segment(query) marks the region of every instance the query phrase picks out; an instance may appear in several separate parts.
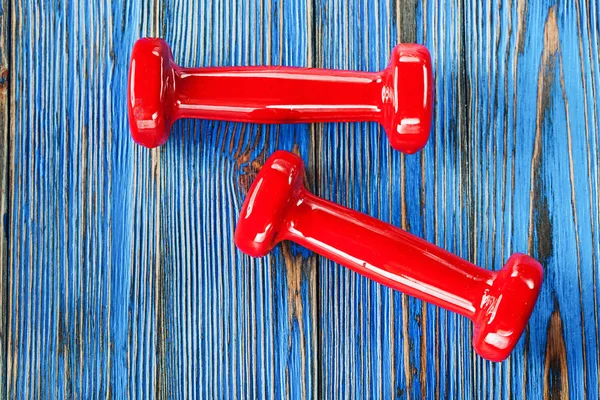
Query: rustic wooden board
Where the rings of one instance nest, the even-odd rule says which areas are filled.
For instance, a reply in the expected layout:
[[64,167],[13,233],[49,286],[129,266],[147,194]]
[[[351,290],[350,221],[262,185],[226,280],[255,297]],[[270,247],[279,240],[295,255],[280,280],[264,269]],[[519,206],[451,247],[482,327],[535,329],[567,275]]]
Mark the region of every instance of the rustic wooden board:
[[[600,6],[595,2],[455,1],[293,0],[120,2],[14,1],[0,10],[1,52],[0,125],[4,126],[0,172],[9,171],[0,201],[8,200],[8,256],[0,283],[0,374],[0,397],[73,397],[390,398],[598,398],[600,329],[598,323],[600,264],[599,170]],[[284,244],[263,260],[253,260],[238,253],[231,240],[237,215],[249,185],[267,156],[277,148],[301,153],[308,166],[307,185],[320,195],[402,227],[489,269],[499,269],[512,251],[528,252],[543,261],[547,279],[527,332],[510,359],[502,364],[486,363],[472,352],[469,321],[385,288],[294,245]],[[128,58],[133,41],[142,35],[160,35],[172,43],[175,60],[182,65],[300,65],[378,70],[386,66],[391,48],[399,41],[418,41],[431,49],[436,74],[434,127],[429,145],[418,155],[404,156],[391,149],[377,124],[266,126],[188,120],[177,122],[165,147],[150,151],[135,145],[129,138],[125,109]],[[4,25],[10,14],[11,34]]]
[[9,126],[9,60],[10,52],[9,43],[10,15],[8,1],[2,0],[0,4],[0,131],[0,215],[2,219],[0,237],[0,398],[6,398],[6,366],[7,354],[6,350],[8,306],[7,302],[8,276],[8,221],[7,217],[8,201],[8,171],[9,167],[8,156],[9,142],[8,144]]
[[193,2],[133,4],[96,2],[89,6],[68,2],[43,3],[17,2],[13,6],[13,70],[20,71],[13,82],[10,193],[11,249],[9,267],[7,385],[9,396],[111,395],[138,397],[230,394],[238,398],[295,396],[316,394],[316,257],[289,250],[255,262],[235,251],[232,242],[233,227],[243,198],[259,165],[277,147],[309,154],[310,126],[264,127],[230,124],[185,122],[175,125],[172,140],[163,148],[150,151],[135,145],[129,138],[125,109],[128,61],[133,40],[145,35],[162,35],[175,44],[174,53],[181,65],[268,64],[311,65],[310,15],[305,3],[253,2],[206,2],[197,5]]
[[[184,121],[176,124],[171,138],[161,153],[161,192],[167,194],[162,196],[160,216],[162,249],[161,275],[164,301],[161,305],[164,320],[161,337],[167,339],[160,350],[163,357],[166,394],[182,394],[186,397],[220,397],[226,394],[234,398],[285,397],[298,398],[316,394],[317,349],[316,300],[316,256],[292,250],[288,244],[265,259],[253,260],[237,251],[233,242],[234,227],[247,191],[262,163],[275,149],[288,149],[310,156],[311,128],[306,125],[284,126],[262,126],[206,121]],[[174,47],[174,57],[182,65],[310,65],[312,61],[311,46],[311,15],[304,0],[278,1],[203,2],[183,1],[165,6],[164,36]]]
[[[325,38],[316,56],[322,66],[379,69],[386,65],[388,50],[397,38],[411,35],[413,23],[417,40],[431,48],[435,70],[435,123],[430,144],[417,156],[402,156],[383,145],[384,133],[374,124],[327,125],[317,140],[318,191],[325,197],[403,227],[485,267],[498,270],[513,251],[528,252],[542,261],[546,272],[546,283],[526,334],[507,363],[491,364],[474,355],[471,346],[472,329],[469,321],[384,288],[330,262],[319,262],[319,298],[323,356],[322,388],[327,397],[399,397],[406,398],[547,397],[598,398],[599,358],[598,294],[599,264],[599,128],[599,6],[594,2],[549,3],[454,1],[430,1],[417,5],[356,1],[317,1],[317,36]],[[414,13],[414,21],[402,16],[404,7]]]

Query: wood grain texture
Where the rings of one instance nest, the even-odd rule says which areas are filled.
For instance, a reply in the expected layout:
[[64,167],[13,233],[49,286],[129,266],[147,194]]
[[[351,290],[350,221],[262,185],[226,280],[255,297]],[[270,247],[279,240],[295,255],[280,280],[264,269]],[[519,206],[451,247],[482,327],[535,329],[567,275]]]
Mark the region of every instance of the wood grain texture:
[[13,6],[13,69],[20,71],[13,85],[11,144],[11,237],[7,390],[10,397],[187,397],[196,396],[245,398],[314,395],[316,391],[315,257],[290,248],[257,262],[238,254],[232,244],[233,227],[246,190],[265,157],[278,147],[308,153],[311,130],[309,126],[267,127],[188,121],[177,124],[168,146],[150,151],[135,145],[129,138],[125,109],[127,71],[131,46],[139,36],[163,36],[172,42],[177,61],[183,65],[280,64],[310,65],[310,19],[305,3],[254,2],[92,3],[90,7],[76,2],[17,2]]
[[529,252],[543,262],[547,279],[527,332],[507,363],[491,364],[474,355],[471,345],[472,327],[467,320],[382,287],[328,261],[319,262],[320,307],[323,337],[323,389],[325,397],[430,398],[542,398],[598,398],[599,351],[598,332],[599,190],[598,117],[598,5],[594,2],[514,2],[428,1],[417,6],[411,28],[402,12],[405,2],[348,1],[317,1],[317,33],[324,38],[317,54],[318,66],[378,70],[385,66],[392,45],[415,29],[417,41],[430,47],[435,68],[435,120],[431,141],[419,155],[403,156],[388,149],[382,129],[374,124],[342,124],[325,126],[317,141],[318,192],[323,196],[402,227],[484,267],[498,270],[513,251]]
[[[311,129],[308,125],[285,126],[264,126],[192,120],[176,123],[170,139],[161,152],[162,190],[170,195],[163,197],[160,217],[163,243],[165,366],[165,394],[181,394],[185,397],[280,398],[298,398],[316,394],[317,349],[316,332],[316,257],[286,245],[264,259],[254,260],[236,251],[233,241],[234,228],[245,195],[266,157],[279,147],[310,156]],[[310,14],[305,0],[284,1],[176,2],[165,6],[164,30],[167,41],[173,44],[174,57],[180,65],[311,65]]]
[[[413,0],[181,0],[132,2],[99,0],[91,2],[14,0],[0,9],[0,125],[4,127],[0,158],[0,177],[8,177],[0,198],[7,201],[7,251],[0,240],[0,261],[7,259],[0,286],[0,378],[0,397],[14,398],[485,398],[599,398],[600,328],[598,322],[600,263],[600,98],[600,5],[593,1],[552,2],[451,0],[418,2]],[[472,325],[463,318],[385,288],[288,242],[260,261],[244,257],[233,245],[233,230],[244,196],[266,157],[277,148],[300,153],[308,165],[307,186],[321,196],[397,225],[489,269],[499,269],[513,251],[529,252],[543,263],[547,277],[529,328],[508,362],[488,364],[472,352]],[[129,137],[125,111],[127,70],[132,42],[144,35],[165,36],[179,65],[290,65],[379,70],[386,66],[392,47],[401,40],[425,43],[431,51],[436,75],[434,126],[429,144],[417,155],[405,156],[391,149],[380,126],[366,123],[267,126],[191,120],[177,121],[165,146],[151,151],[135,145]]]
[[0,4],[0,131],[0,217],[2,218],[0,236],[0,398],[6,398],[6,366],[7,354],[6,350],[7,338],[7,315],[8,306],[7,302],[8,286],[8,220],[7,216],[8,202],[8,172],[9,168],[8,155],[9,145],[8,141],[9,123],[9,63],[10,54],[9,39],[10,11],[8,1],[2,0]]

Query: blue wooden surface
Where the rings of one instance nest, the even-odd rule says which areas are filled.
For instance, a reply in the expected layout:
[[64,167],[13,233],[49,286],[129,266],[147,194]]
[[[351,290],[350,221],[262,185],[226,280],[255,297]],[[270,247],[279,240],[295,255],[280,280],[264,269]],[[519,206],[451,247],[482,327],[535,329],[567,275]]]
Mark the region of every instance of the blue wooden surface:
[[[131,2],[13,1],[0,9],[2,77],[1,122],[8,121],[8,140],[2,140],[3,167],[9,172],[2,199],[8,203],[4,226],[8,244],[0,291],[2,297],[0,391],[10,397],[253,398],[599,398],[600,328],[598,322],[600,266],[599,170],[600,6],[596,1],[492,1],[254,0]],[[308,163],[307,185],[317,194],[409,230],[484,267],[498,270],[513,251],[527,252],[542,261],[547,277],[527,332],[507,362],[492,365],[475,355],[470,344],[473,329],[467,320],[385,288],[292,244],[282,244],[267,259],[253,260],[237,252],[231,240],[237,215],[250,183],[267,156],[276,149],[294,150]],[[391,48],[399,41],[426,43],[432,54],[436,78],[434,126],[430,142],[421,153],[409,157],[391,150],[379,125],[366,123],[269,126],[186,120],[177,122],[165,147],[146,150],[130,141],[125,110],[128,58],[133,41],[144,35],[165,37],[172,45],[176,61],[183,66],[272,64],[379,70],[386,66]]]

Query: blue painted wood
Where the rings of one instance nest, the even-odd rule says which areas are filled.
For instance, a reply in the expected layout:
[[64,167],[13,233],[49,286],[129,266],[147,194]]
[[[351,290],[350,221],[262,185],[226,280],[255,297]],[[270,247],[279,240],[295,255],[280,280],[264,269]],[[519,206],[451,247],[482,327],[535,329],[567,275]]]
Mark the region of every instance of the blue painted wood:
[[6,347],[8,308],[7,297],[8,289],[8,226],[7,222],[8,198],[8,169],[9,165],[8,158],[9,106],[9,85],[8,78],[10,50],[8,38],[10,15],[8,7],[8,1],[2,0],[0,4],[0,128],[2,132],[0,136],[0,216],[2,216],[2,230],[0,234],[0,398],[6,398],[6,371],[7,351]]
[[[342,124],[325,126],[318,147],[319,192],[325,197],[350,206],[407,229],[485,267],[498,270],[513,251],[528,252],[541,260],[546,270],[546,283],[526,334],[507,363],[491,364],[474,355],[471,346],[472,328],[467,320],[388,290],[330,262],[319,262],[320,320],[323,333],[323,389],[326,397],[475,398],[549,397],[598,399],[599,357],[598,324],[599,204],[599,109],[598,6],[595,2],[501,2],[428,1],[415,7],[416,40],[431,48],[435,70],[435,122],[431,141],[421,154],[405,157],[382,145],[383,133],[375,124]],[[317,1],[317,36],[324,38],[321,58],[325,67],[355,67],[376,70],[384,66],[395,39],[402,35],[398,11],[389,2],[359,1]]]
[[256,2],[226,2],[120,3],[95,2],[90,5],[68,2],[17,2],[13,7],[13,70],[17,72],[13,84],[10,191],[11,250],[8,281],[7,389],[10,397],[81,397],[102,396],[143,398],[229,395],[240,398],[296,396],[316,394],[315,259],[286,252],[255,262],[234,251],[232,230],[244,196],[262,160],[277,147],[309,153],[310,126],[268,127],[185,121],[174,126],[172,138],[164,148],[148,151],[130,141],[126,118],[126,84],[130,47],[139,36],[160,35],[172,42],[177,61],[183,65],[285,64],[311,65],[309,17],[304,3]]
[[[164,355],[164,380],[167,393],[181,394],[185,397],[221,397],[226,394],[234,398],[285,397],[298,398],[316,394],[317,345],[316,334],[316,278],[315,257],[296,255],[287,247],[262,260],[253,260],[237,251],[233,242],[234,227],[244,198],[261,164],[270,153],[279,148],[310,154],[311,128],[306,125],[284,126],[263,126],[192,120],[177,123],[161,155],[162,196],[160,217],[161,221],[164,304],[164,336],[168,339],[161,350]],[[203,2],[185,1],[164,6],[164,36],[173,45],[174,57],[182,65],[311,65],[309,19],[306,1]]]
[[[385,398],[598,398],[600,329],[598,323],[600,264],[599,130],[600,116],[599,5],[595,2],[457,1],[294,0],[119,2],[32,2],[15,0],[11,3],[9,140],[0,146],[8,155],[8,251],[2,357],[6,366],[6,392],[9,397],[78,397]],[[402,227],[489,269],[499,269],[512,251],[528,252],[543,261],[547,279],[527,332],[508,362],[488,364],[472,352],[469,321],[382,287],[298,247],[284,243],[265,259],[255,261],[238,253],[231,240],[237,214],[250,183],[266,157],[277,148],[301,153],[308,166],[307,185],[320,195]],[[432,53],[436,74],[434,127],[430,144],[418,155],[404,156],[391,149],[377,124],[266,126],[188,120],[177,122],[165,147],[150,151],[135,145],[129,138],[125,112],[127,65],[132,42],[142,35],[160,35],[172,43],[176,61],[182,65],[300,65],[378,70],[386,66],[391,48],[400,40],[426,43]]]

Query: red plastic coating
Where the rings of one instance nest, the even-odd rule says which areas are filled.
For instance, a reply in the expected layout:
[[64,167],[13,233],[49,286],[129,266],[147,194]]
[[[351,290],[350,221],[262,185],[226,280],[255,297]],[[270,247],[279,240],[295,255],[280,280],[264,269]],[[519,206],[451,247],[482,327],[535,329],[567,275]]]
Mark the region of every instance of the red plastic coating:
[[129,93],[128,110],[132,137],[137,143],[150,148],[162,145],[168,138],[172,122],[180,118],[195,118],[260,123],[291,123],[347,121],[375,121],[382,124],[393,147],[407,153],[413,153],[421,149],[429,138],[432,114],[432,73],[430,55],[425,47],[414,44],[403,44],[395,47],[388,68],[376,73],[288,67],[234,67],[182,68],[174,63],[170,48],[164,40],[144,38],[137,41],[132,52],[129,75]]
[[257,176],[243,205],[235,234],[235,242],[239,249],[253,257],[266,256],[280,240],[291,240],[361,274],[392,288],[468,317],[474,322],[473,345],[478,354],[491,361],[502,361],[508,356],[518,341],[534,308],[543,278],[543,269],[535,259],[523,254],[513,254],[499,272],[485,270],[403,230],[366,215],[319,198],[306,191],[303,186],[304,166],[300,157],[286,151],[278,151],[269,158]]

